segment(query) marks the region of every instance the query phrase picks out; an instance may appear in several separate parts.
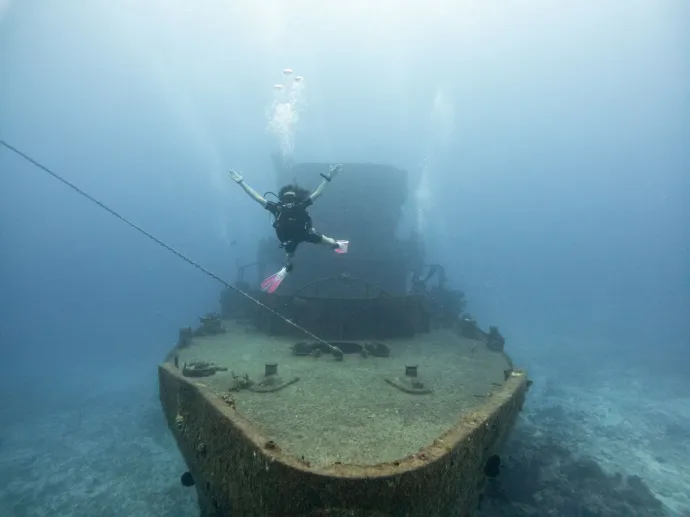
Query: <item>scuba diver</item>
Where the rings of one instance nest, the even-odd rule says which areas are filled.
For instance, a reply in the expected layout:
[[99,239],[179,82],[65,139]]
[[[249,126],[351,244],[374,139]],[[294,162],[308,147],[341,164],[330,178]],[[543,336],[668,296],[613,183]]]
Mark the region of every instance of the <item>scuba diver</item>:
[[280,189],[277,202],[268,201],[245,183],[241,174],[231,169],[229,173],[232,179],[253,199],[274,215],[275,219],[273,226],[278,238],[286,252],[286,260],[285,265],[281,270],[265,279],[261,285],[261,290],[271,293],[275,291],[293,268],[292,260],[297,247],[302,242],[328,245],[337,253],[342,254],[347,253],[349,241],[343,240],[336,240],[316,232],[312,226],[312,220],[306,209],[313,204],[314,200],[321,196],[326,186],[342,169],[342,165],[338,164],[332,167],[328,174],[320,174],[325,180],[311,193],[295,184],[286,185]]

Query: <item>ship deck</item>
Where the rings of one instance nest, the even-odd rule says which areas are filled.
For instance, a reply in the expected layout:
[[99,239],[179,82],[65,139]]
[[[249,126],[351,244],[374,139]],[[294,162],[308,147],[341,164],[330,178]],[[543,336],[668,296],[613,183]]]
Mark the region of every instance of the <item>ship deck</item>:
[[[483,343],[459,337],[449,330],[438,330],[409,339],[382,340],[391,350],[390,357],[363,357],[359,354],[345,354],[343,361],[336,361],[330,353],[317,357],[294,355],[290,347],[298,341],[313,341],[262,334],[250,326],[224,320],[228,333],[216,336],[195,338],[192,346],[176,350],[180,367],[193,361],[210,361],[226,369],[206,378],[186,378],[191,383],[202,384],[219,394],[230,394],[235,399],[236,409],[254,424],[267,440],[272,440],[285,452],[309,462],[314,468],[325,467],[334,463],[369,465],[398,460],[427,446],[455,425],[467,413],[481,406],[504,381],[504,371],[510,367],[505,354],[489,351]],[[264,393],[247,390],[228,392],[235,375],[248,375],[251,380],[262,380],[266,363],[278,363],[278,373],[285,381],[297,377],[298,381],[279,391]],[[385,379],[404,377],[405,365],[418,365],[419,378],[434,390],[429,394],[408,394],[387,383]]]

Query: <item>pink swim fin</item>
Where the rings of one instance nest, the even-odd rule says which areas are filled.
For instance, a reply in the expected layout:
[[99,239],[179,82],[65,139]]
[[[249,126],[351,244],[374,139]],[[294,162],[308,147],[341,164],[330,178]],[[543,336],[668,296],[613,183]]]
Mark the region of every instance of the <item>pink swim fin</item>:
[[261,284],[261,289],[266,292],[270,294],[274,293],[280,285],[287,275],[287,270],[284,266],[281,270],[265,279]]
[[337,246],[334,250],[335,252],[340,254],[344,254],[348,252],[349,242],[350,241],[344,240],[339,240],[337,241],[336,242]]

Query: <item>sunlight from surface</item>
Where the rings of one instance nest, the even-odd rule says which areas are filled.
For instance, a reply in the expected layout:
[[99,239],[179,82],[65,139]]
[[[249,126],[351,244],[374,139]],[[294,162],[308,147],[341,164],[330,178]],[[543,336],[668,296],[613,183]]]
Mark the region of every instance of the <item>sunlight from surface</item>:
[[1,23],[9,12],[10,8],[11,8],[12,0],[0,0],[0,23]]

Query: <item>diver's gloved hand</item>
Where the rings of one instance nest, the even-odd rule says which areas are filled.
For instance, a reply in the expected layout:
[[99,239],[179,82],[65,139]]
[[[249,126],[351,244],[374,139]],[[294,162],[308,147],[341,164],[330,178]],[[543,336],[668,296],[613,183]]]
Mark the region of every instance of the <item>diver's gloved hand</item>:
[[341,171],[343,167],[342,164],[339,164],[332,166],[328,175],[328,179],[331,180],[335,178]]
[[238,172],[230,168],[229,172],[230,176],[231,176],[232,180],[239,184],[243,181],[243,179],[242,175]]

